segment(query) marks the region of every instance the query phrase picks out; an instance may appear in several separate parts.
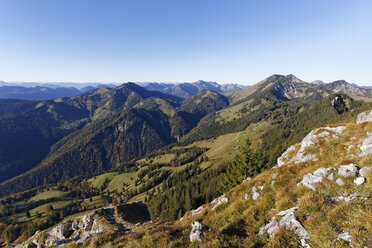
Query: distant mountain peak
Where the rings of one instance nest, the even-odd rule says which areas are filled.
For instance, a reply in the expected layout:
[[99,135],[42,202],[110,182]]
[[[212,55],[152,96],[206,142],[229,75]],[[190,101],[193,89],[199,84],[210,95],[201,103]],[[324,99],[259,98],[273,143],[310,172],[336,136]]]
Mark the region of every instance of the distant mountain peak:
[[347,82],[348,81],[342,80],[337,80],[333,82],[332,83],[332,84],[345,85],[352,85]]
[[320,80],[315,80],[310,83],[312,84],[316,84],[320,85],[326,83],[324,81]]
[[306,82],[298,78],[294,75],[292,74],[288,74],[290,75],[286,75],[285,78],[291,82],[294,83],[301,83]]

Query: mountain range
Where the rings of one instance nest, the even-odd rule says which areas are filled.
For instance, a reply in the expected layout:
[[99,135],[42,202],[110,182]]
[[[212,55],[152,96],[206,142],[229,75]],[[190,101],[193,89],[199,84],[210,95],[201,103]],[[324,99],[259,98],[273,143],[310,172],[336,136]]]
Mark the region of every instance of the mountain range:
[[[68,204],[70,214],[104,205],[110,202],[120,203],[141,200],[145,202],[152,217],[170,221],[179,218],[192,209],[209,202],[221,194],[227,192],[248,176],[255,176],[275,165],[279,156],[290,146],[302,140],[312,129],[327,124],[354,120],[359,112],[371,109],[372,90],[355,86],[343,81],[328,83],[307,83],[292,75],[273,75],[247,88],[229,91],[238,85],[222,86],[212,82],[199,81],[191,84],[177,84],[149,83],[141,86],[134,83],[126,83],[114,88],[96,88],[75,96],[46,100],[32,100],[0,99],[0,178],[0,223],[12,228],[0,230],[19,233],[11,222],[20,219],[19,226],[32,223],[32,228],[42,228],[35,223],[45,217],[47,221],[42,224],[44,228],[65,217],[67,213],[55,215],[39,215],[43,204],[50,204],[57,209],[62,209],[59,204]],[[249,152],[250,160],[242,160],[238,152]],[[1,239],[9,243],[20,237],[14,234],[13,238]],[[48,195],[47,190],[54,197],[44,198],[39,195]],[[93,204],[93,197],[100,200]],[[39,196],[39,201],[30,199]]]
[[[72,97],[86,92],[93,89],[100,88],[108,88],[112,89],[117,87],[117,84],[84,83],[26,83],[12,83],[0,82],[0,99],[12,99],[35,100],[49,100],[66,97]],[[225,84],[221,85],[214,82],[208,82],[200,80],[193,83],[158,83],[154,82],[150,83],[136,83],[139,85],[150,91],[159,91],[168,94],[178,96],[184,99],[193,95],[203,90],[211,90],[221,92],[226,92],[243,89],[243,88],[249,87],[237,84]]]
[[210,90],[220,92],[229,92],[243,89],[249,87],[244,85],[234,84],[219,84],[215,82],[199,80],[192,83],[181,83],[177,84],[171,83],[158,83],[154,82],[150,83],[140,83],[140,85],[149,90],[161,91],[161,92],[178,96],[185,99],[203,90]]

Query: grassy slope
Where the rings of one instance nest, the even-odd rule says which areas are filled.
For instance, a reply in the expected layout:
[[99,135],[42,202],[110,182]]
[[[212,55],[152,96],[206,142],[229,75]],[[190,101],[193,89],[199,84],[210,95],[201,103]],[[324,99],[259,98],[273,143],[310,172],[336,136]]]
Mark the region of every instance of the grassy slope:
[[[294,166],[285,165],[278,168],[272,168],[249,181],[239,185],[226,194],[230,202],[221,205],[215,210],[211,210],[211,203],[204,206],[205,210],[201,214],[194,216],[186,214],[183,221],[176,221],[163,224],[158,228],[159,232],[152,234],[144,232],[141,234],[125,236],[118,238],[113,242],[106,243],[104,247],[118,247],[122,245],[126,247],[263,247],[299,247],[299,240],[294,234],[282,228],[272,239],[257,236],[258,231],[265,221],[269,221],[277,212],[296,206],[300,206],[295,215],[311,236],[308,242],[311,247],[349,247],[345,241],[336,241],[337,236],[343,232],[350,232],[352,236],[352,245],[361,245],[372,237],[372,199],[365,200],[361,199],[347,203],[343,201],[337,202],[329,199],[342,193],[349,195],[356,192],[365,197],[371,196],[372,188],[372,173],[367,177],[368,183],[358,186],[353,183],[353,179],[343,178],[345,185],[341,187],[336,185],[335,181],[339,176],[335,172],[335,179],[332,181],[325,179],[313,191],[303,186],[296,185],[305,174],[315,171],[318,167],[334,167],[351,162],[356,163],[359,167],[370,166],[372,159],[372,155],[349,158],[345,148],[352,144],[360,144],[366,137],[366,132],[372,132],[372,123],[365,124],[347,124],[347,129],[341,137],[337,139],[321,140],[318,146],[307,152],[315,152],[320,160]],[[206,234],[201,243],[190,244],[188,237],[191,221],[199,220],[212,229]],[[262,191],[258,190],[261,196],[257,201],[243,199],[246,193],[251,194],[252,186],[266,185]],[[274,180],[272,176],[276,171],[278,175]]]
[[69,194],[69,192],[65,192],[58,190],[52,190],[48,191],[42,192],[29,199],[28,201],[33,202],[41,200],[44,200],[52,198],[66,198]]
[[[192,144],[187,146],[173,147],[173,149],[177,149],[194,147],[209,148],[209,150],[203,154],[208,157],[208,161],[204,162],[200,165],[203,169],[207,168],[211,166],[216,166],[224,162],[232,160],[236,153],[239,146],[243,145],[247,137],[257,135],[261,133],[265,124],[261,125],[253,125],[245,131],[223,135],[213,139],[203,141],[195,142]],[[131,190],[140,187],[142,184],[135,186],[134,182],[138,178],[138,174],[141,170],[145,169],[150,165],[161,163],[168,163],[177,155],[168,153],[163,155],[159,155],[154,158],[146,158],[138,160],[137,163],[141,165],[141,169],[136,172],[126,173],[110,172],[88,179],[92,186],[96,188],[100,188],[104,184],[105,180],[108,180],[108,184],[105,191],[109,190],[111,192],[117,190],[117,192],[122,192],[122,188],[123,184],[129,185],[125,189]],[[194,162],[191,162],[177,167],[165,166],[160,169],[173,171],[174,172],[184,170],[187,166],[192,164]],[[141,199],[145,194],[143,194],[134,197],[131,201]],[[178,157],[182,157],[186,154],[182,154]]]
[[[42,191],[38,193],[34,196],[26,200],[16,201],[9,205],[9,209],[16,207],[20,209],[29,206],[27,205],[38,203],[35,207],[30,210],[29,209],[30,217],[26,217],[26,215],[23,211],[12,216],[8,216],[0,218],[0,221],[7,221],[10,217],[13,222],[22,222],[41,221],[45,220],[44,208],[50,205],[53,209],[58,210],[63,209],[67,206],[73,202],[79,202],[88,209],[94,209],[98,207],[104,206],[108,204],[107,200],[103,199],[100,195],[92,197],[92,199],[88,198],[71,198],[70,193],[72,192],[64,192],[56,189],[50,188],[50,190]],[[44,200],[54,200],[46,203],[41,202]],[[37,212],[42,215],[39,217],[37,216]],[[40,201],[40,203],[37,202]]]
[[357,96],[349,95],[356,100],[361,101],[368,103],[371,103],[372,102],[372,98],[360,96]]

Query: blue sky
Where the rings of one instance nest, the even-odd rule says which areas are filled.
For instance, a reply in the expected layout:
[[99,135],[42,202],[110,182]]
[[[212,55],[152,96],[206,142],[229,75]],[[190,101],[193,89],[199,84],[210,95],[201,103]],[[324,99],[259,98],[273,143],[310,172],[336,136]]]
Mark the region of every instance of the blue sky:
[[350,0],[290,0],[286,1],[272,0],[123,0],[119,1],[103,0],[0,0],[0,81],[43,81],[105,82],[150,81],[175,82],[195,81],[201,79],[227,83],[253,84],[272,74],[293,74],[306,81],[320,79],[328,82],[341,79],[362,85],[372,85],[372,1]]

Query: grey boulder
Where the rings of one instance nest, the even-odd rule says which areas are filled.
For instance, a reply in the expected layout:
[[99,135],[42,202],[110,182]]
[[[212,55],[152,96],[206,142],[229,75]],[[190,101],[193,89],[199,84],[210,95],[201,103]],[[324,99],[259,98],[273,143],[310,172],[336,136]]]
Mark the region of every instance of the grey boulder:
[[345,165],[341,165],[339,169],[338,168],[338,173],[340,176],[347,177],[353,177],[357,176],[359,169],[356,165],[351,163],[352,164]]
[[205,232],[209,230],[210,229],[201,223],[197,221],[192,223],[192,229],[189,236],[190,240],[190,242],[201,241],[201,240],[203,237]]

